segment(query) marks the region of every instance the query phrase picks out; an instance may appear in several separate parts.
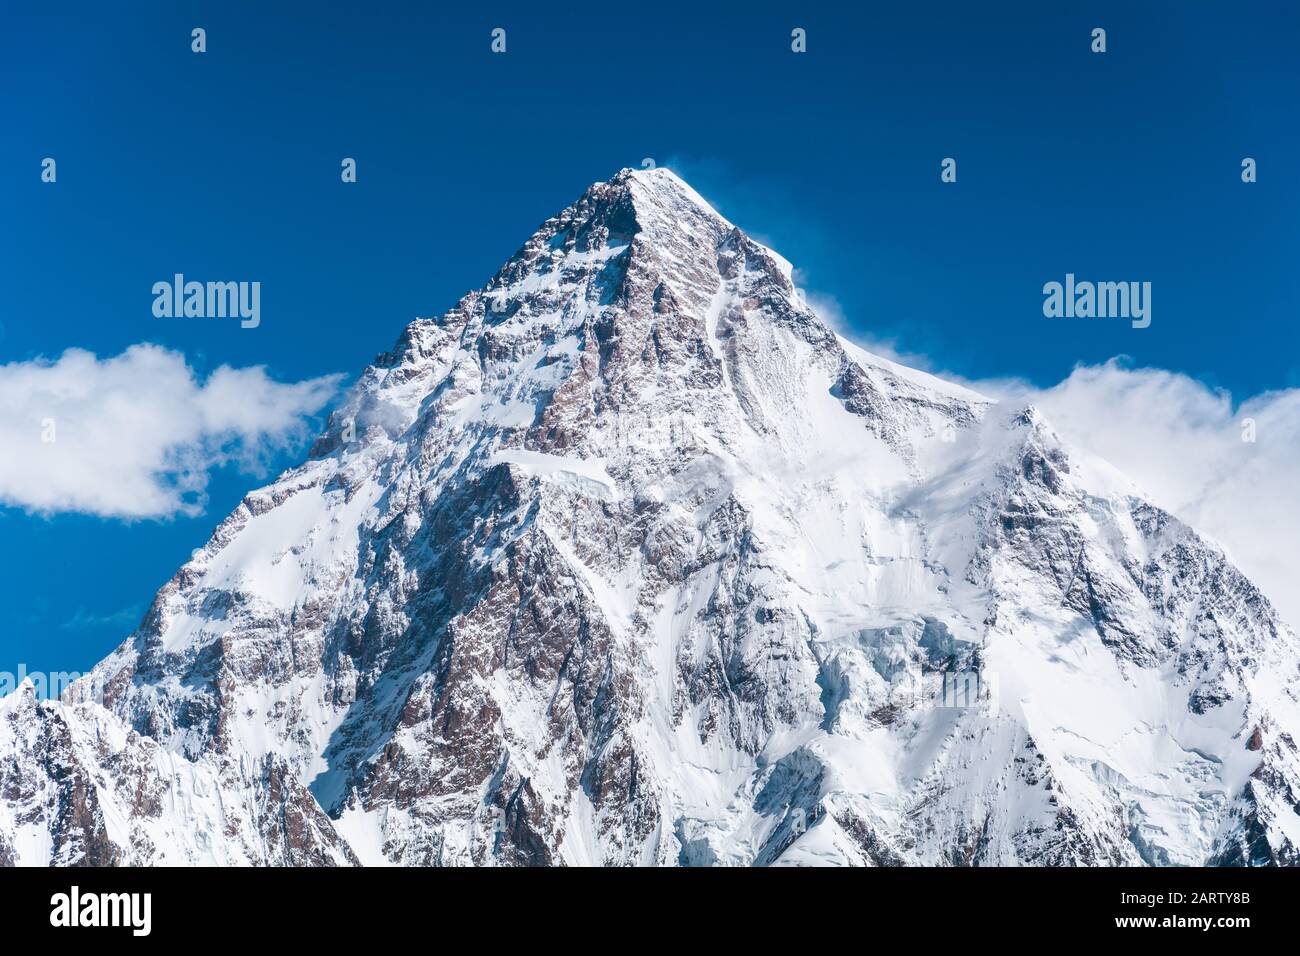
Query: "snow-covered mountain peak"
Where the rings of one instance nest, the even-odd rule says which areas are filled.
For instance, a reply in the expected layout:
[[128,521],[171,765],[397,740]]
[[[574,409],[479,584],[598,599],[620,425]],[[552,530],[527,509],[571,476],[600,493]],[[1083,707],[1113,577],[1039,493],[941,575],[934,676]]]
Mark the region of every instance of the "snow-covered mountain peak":
[[[675,173],[665,166],[648,169],[634,169],[626,168],[610,180],[611,185],[626,184],[637,209],[646,215],[653,212],[663,216],[677,215],[696,216],[703,220],[717,223],[724,231],[734,228],[732,224],[718,213],[716,209],[695,190]],[[651,228],[652,222],[648,219],[641,224],[647,229]],[[668,225],[662,222],[658,225]]]
[[[1011,863],[1294,862],[1297,848],[1296,638],[1224,555],[1100,464],[1068,448],[1035,409],[1000,408],[972,391],[865,352],[840,338],[802,300],[788,263],[729,223],[669,170],[624,170],[545,222],[489,282],[437,318],[417,321],[360,377],[305,463],[249,495],[157,596],[141,627],[96,670],[106,703],[11,709],[0,750],[25,754],[66,724],[66,747],[98,787],[76,834],[94,831],[96,853],[120,859],[413,863]],[[59,816],[56,782],[12,797],[0,775],[0,859],[63,860],[84,843]],[[128,768],[96,778],[95,735],[139,750]],[[134,817],[122,796],[144,779],[161,800]],[[203,826],[168,816],[176,805],[202,808]]]

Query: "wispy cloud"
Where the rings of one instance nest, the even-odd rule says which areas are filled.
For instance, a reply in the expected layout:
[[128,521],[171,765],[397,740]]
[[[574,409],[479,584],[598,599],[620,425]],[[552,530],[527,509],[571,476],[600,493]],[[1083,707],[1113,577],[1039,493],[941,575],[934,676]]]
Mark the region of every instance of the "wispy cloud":
[[108,628],[119,630],[133,628],[143,616],[143,607],[137,604],[107,613],[96,613],[80,607],[60,626],[66,631],[95,630]]
[[143,343],[113,357],[99,358],[86,350],[70,349],[56,360],[39,359],[0,366],[0,503],[40,513],[77,512],[124,519],[201,513],[211,470],[232,462],[247,471],[257,471],[269,455],[305,437],[309,419],[335,395],[341,376],[332,375],[293,383],[275,382],[261,366],[238,369],[221,366],[202,382],[180,353]]

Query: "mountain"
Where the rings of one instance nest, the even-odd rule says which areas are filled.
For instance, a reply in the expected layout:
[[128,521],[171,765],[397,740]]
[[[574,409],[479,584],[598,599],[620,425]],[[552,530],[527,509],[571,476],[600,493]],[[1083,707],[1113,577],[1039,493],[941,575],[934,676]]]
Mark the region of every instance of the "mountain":
[[103,687],[102,701],[37,702],[28,686],[0,703],[0,863],[215,862],[312,864],[987,865],[1295,864],[1300,861],[1298,639],[1220,548],[1157,506],[1106,464],[1068,447],[1034,408],[1012,408],[857,349],[805,305],[787,262],[725,220],[669,170],[623,171],[544,224],[490,282],[437,319],[415,321],[362,375],[303,464],[248,496],[158,594],[141,625],[82,685]]

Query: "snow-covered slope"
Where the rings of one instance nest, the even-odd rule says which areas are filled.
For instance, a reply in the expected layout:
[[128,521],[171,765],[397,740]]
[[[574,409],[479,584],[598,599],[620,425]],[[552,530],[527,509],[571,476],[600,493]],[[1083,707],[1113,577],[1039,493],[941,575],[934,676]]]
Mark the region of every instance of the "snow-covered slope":
[[37,700],[29,681],[0,703],[0,865],[350,865],[358,861],[311,796],[276,757],[270,756],[251,761],[235,758],[191,762],[132,730],[93,703],[63,705]]
[[[488,284],[438,319],[417,321],[363,375],[303,465],[249,496],[158,595],[141,628],[98,668],[107,707],[6,702],[0,721],[0,861],[134,860],[436,864],[991,864],[1296,863],[1300,836],[1296,637],[1219,549],[1147,500],[1105,464],[1067,449],[1033,408],[1005,409],[967,390],[868,354],[842,340],[803,304],[785,261],[724,220],[671,171],[624,171],[546,223]],[[85,775],[103,826],[90,828],[41,753],[55,747]],[[289,804],[293,833],[268,830],[262,809]],[[131,787],[159,795],[148,814],[122,795]]]

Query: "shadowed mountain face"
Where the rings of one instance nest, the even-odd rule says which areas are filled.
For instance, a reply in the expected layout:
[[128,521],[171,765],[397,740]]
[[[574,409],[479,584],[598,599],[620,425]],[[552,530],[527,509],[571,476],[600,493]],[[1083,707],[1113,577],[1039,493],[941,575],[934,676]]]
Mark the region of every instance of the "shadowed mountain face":
[[105,703],[39,703],[23,690],[0,703],[0,862],[534,864],[1066,864],[1296,863],[1300,843],[1297,675],[1300,647],[1263,596],[1216,547],[1152,503],[1104,463],[1069,450],[1033,408],[1005,409],[970,391],[863,352],[839,337],[804,305],[785,261],[724,220],[670,171],[622,172],[546,223],[487,285],[438,319],[417,321],[362,376],[305,464],[250,495],[160,592],[139,630],[97,668]]

